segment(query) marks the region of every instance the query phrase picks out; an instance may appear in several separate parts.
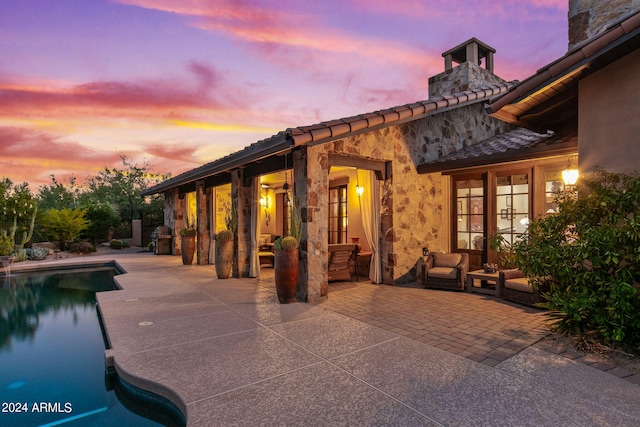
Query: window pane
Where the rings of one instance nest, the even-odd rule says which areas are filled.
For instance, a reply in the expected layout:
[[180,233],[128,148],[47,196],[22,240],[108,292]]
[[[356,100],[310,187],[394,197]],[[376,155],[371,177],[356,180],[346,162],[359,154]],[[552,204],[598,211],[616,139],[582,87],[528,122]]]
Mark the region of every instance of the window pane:
[[[473,240],[474,236],[478,233],[482,233],[484,228],[484,185],[483,180],[462,180],[456,182],[456,198],[455,213],[453,213],[453,220],[457,241],[456,247],[459,249],[476,249]],[[482,238],[482,234],[480,234],[480,241]],[[478,250],[482,250],[480,245]]]

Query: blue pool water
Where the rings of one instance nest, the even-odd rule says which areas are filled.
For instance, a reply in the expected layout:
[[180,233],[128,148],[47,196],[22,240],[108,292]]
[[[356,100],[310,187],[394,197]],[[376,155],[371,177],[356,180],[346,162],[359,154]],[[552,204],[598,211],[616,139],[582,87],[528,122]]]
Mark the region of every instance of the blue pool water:
[[171,417],[172,410],[150,403],[153,399],[144,399],[144,395],[121,383],[118,378],[105,373],[104,353],[105,344],[96,306],[95,292],[114,289],[113,277],[116,272],[111,266],[66,272],[0,275],[0,426],[116,426],[138,426],[179,425],[181,421]]

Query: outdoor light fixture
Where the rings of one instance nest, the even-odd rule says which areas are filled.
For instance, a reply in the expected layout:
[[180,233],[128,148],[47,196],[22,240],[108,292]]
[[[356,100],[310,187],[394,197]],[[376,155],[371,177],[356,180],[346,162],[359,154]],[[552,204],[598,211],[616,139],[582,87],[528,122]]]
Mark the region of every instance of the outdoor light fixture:
[[260,204],[265,210],[269,208],[269,203],[268,190],[263,191],[265,192],[261,192],[260,200]]
[[576,156],[571,156],[568,160],[568,167],[561,172],[563,181],[566,187],[571,188],[575,186],[579,176],[579,170],[572,167],[572,159]]
[[364,192],[364,187],[360,186],[359,183],[358,173],[358,169],[356,169],[356,193],[358,197],[362,196],[362,195]]

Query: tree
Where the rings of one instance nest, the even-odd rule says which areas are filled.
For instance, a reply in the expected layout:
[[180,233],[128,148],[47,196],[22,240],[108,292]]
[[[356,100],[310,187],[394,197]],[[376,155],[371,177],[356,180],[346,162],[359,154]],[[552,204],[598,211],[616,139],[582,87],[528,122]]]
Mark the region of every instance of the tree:
[[640,253],[640,177],[610,173],[600,170],[590,179],[585,180],[579,185],[577,194],[567,194],[559,196],[559,213],[545,216],[531,221],[527,231],[515,246],[518,266],[531,278],[552,278],[552,283],[546,305],[554,319],[557,332],[577,335],[587,340],[623,344],[636,350],[640,349]]
[[33,230],[35,216],[37,209],[37,201],[32,194],[27,183],[15,184],[8,178],[3,178],[0,182],[0,233],[6,238],[12,236],[11,241],[21,247],[28,243],[31,238]]
[[89,221],[85,217],[85,211],[80,209],[50,209],[42,215],[40,222],[42,227],[42,234],[48,237],[52,240],[58,242],[61,250],[66,250],[70,242],[78,238],[81,232],[87,229],[89,225]]
[[120,217],[113,207],[111,205],[104,203],[93,203],[85,205],[83,208],[86,210],[86,217],[89,221],[89,225],[84,235],[95,244],[99,241],[110,240],[110,234],[114,227],[118,226],[120,223]]
[[157,215],[163,211],[163,197],[158,195],[145,198],[141,197],[140,193],[149,186],[169,178],[169,174],[158,174],[152,171],[151,164],[145,161],[141,166],[136,163],[132,163],[125,155],[121,153],[122,168],[112,167],[106,167],[95,176],[87,180],[87,191],[81,198],[82,205],[86,206],[97,202],[111,204],[119,214],[122,222],[128,222],[134,219]]
[[79,200],[82,193],[81,189],[76,183],[76,178],[72,175],[68,180],[68,184],[66,185],[58,181],[53,173],[50,177],[50,183],[40,187],[38,193],[39,205],[41,212],[53,208],[57,209],[74,208],[78,207]]

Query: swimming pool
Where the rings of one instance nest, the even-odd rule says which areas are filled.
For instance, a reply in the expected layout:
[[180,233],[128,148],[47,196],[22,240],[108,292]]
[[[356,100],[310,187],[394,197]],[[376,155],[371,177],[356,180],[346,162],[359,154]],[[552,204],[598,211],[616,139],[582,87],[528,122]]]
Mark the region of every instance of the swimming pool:
[[179,425],[183,423],[173,407],[158,404],[159,399],[123,383],[115,375],[106,375],[104,360],[105,342],[97,312],[95,292],[115,289],[113,278],[116,272],[112,265],[63,271],[14,274],[0,278],[0,425],[15,426],[55,426],[115,425],[140,426]]

